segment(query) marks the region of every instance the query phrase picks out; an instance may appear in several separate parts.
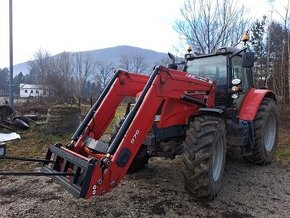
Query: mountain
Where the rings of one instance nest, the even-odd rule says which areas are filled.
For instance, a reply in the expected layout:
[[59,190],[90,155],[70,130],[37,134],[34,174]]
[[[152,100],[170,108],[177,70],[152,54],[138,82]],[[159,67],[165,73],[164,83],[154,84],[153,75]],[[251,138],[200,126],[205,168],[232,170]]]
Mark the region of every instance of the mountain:
[[[145,49],[137,47],[128,46],[124,45],[125,46],[119,46],[101,49],[93,50],[78,52],[70,52],[68,53],[72,56],[76,54],[89,55],[94,59],[100,61],[108,61],[117,62],[117,66],[118,65],[120,57],[123,55],[133,56],[137,54],[139,55],[141,54],[145,59],[148,64],[151,68],[159,61],[168,57],[166,53],[162,53],[147,49]],[[24,75],[29,73],[29,61],[15,65],[14,66],[14,75],[18,75],[21,71]],[[59,54],[54,55],[58,57]]]
[[148,62],[157,61],[165,57],[167,57],[167,54],[158,52],[151,50],[136,47],[128,46],[118,46],[114,47],[83,52],[80,53],[87,53],[93,56],[95,59],[100,60],[107,60],[118,61],[121,56],[121,55],[125,54],[127,55],[142,54]]
[[26,62],[22,62],[24,63],[17,64],[13,66],[13,72],[14,76],[18,75],[21,71],[22,72],[24,76],[25,75],[29,73],[29,64],[28,66],[29,61]]

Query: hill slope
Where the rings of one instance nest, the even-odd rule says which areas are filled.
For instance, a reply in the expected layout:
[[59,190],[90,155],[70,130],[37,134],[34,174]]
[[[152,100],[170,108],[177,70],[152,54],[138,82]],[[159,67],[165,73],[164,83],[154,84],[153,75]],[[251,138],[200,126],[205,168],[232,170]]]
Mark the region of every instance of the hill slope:
[[[145,59],[149,66],[153,67],[156,63],[162,59],[165,59],[167,56],[167,54],[158,52],[152,50],[129,46],[123,45],[125,46],[119,46],[101,49],[93,50],[78,52],[70,52],[68,53],[72,56],[75,54],[90,55],[94,60],[103,61],[111,61],[116,62],[116,65],[119,65],[119,60],[122,55],[134,56],[135,55],[142,55]],[[24,75],[29,73],[29,61],[26,62],[14,65],[14,75],[18,75],[21,71]],[[58,57],[59,54],[54,55]]]

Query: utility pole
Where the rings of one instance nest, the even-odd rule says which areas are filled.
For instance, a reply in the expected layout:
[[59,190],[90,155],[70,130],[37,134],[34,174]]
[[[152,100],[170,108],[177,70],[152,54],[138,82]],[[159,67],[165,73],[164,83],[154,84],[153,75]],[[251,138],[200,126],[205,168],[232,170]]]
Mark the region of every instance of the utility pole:
[[12,8],[13,8],[12,0],[9,0],[9,46],[10,64],[10,72],[9,89],[9,104],[13,109],[14,105],[13,86],[13,12]]

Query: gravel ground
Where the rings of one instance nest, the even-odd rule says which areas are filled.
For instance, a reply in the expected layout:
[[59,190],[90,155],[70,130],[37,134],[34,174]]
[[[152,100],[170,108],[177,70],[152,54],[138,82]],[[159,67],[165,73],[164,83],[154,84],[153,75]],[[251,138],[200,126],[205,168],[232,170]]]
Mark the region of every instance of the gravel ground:
[[74,198],[57,184],[52,183],[51,179],[43,177],[12,177],[8,178],[0,177],[0,217],[88,217],[233,217],[237,218],[242,217],[290,217],[290,164],[285,162],[274,161],[271,165],[263,167],[251,165],[242,160],[234,159],[228,159],[226,164],[223,187],[217,198],[211,202],[198,202],[184,190],[182,176],[180,171],[181,157],[172,160],[166,160],[159,158],[150,159],[148,167],[144,170],[132,175],[127,175],[121,184],[111,192],[101,197],[97,197],[87,200]]

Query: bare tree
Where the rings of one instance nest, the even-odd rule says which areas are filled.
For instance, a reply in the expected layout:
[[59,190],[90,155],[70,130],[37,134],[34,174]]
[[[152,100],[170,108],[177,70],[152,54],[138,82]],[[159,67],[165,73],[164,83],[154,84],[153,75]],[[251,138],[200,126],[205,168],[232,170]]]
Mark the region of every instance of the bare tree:
[[53,92],[54,96],[63,100],[65,100],[70,96],[73,94],[74,87],[70,84],[70,82],[72,78],[72,66],[70,62],[69,54],[65,52],[62,53],[52,58],[51,61],[50,71],[48,72],[47,79],[47,83]]
[[131,58],[128,54],[122,54],[119,60],[119,67],[129,72],[133,71],[133,68]]
[[137,53],[133,54],[122,54],[119,60],[119,67],[129,72],[142,73],[147,73],[148,69],[148,64],[144,55],[140,53]]
[[286,0],[279,10],[273,5],[273,1],[269,1],[271,5],[274,12],[279,16],[282,23],[283,32],[280,34],[280,38],[279,41],[283,40],[282,41],[281,56],[281,60],[280,69],[275,72],[274,83],[274,87],[277,88],[278,93],[283,97],[282,100],[282,108],[285,108],[285,105],[290,103],[290,48],[290,0]]
[[172,62],[169,57],[164,57],[160,59],[161,60],[156,61],[155,65],[161,65],[166,66],[170,63]]
[[100,82],[102,90],[103,89],[104,89],[112,77],[113,76],[114,66],[113,62],[100,61],[97,63],[97,67],[98,75],[96,76],[96,80],[98,80]]
[[97,68],[97,63],[95,62],[90,54],[77,53],[72,55],[75,57],[73,67],[74,75],[76,78],[76,83],[78,83],[78,94],[81,95],[84,93],[84,88],[87,81],[90,77],[93,77],[96,72]]
[[39,85],[44,85],[47,77],[47,75],[50,69],[51,63],[51,54],[47,51],[42,49],[38,49],[34,54],[33,56],[33,60],[29,61],[30,75],[34,83],[41,84]]
[[148,62],[147,64],[146,59],[144,55],[140,53],[136,54],[132,56],[132,59],[133,71],[137,73],[146,73],[148,68]]
[[185,42],[193,46],[196,51],[200,53],[210,53],[216,50],[220,46],[228,46],[236,44],[240,40],[241,36],[247,29],[247,19],[245,19],[245,8],[239,1],[231,0],[185,0],[184,6],[180,9],[181,13],[182,19],[176,21],[174,27],[175,30]]

